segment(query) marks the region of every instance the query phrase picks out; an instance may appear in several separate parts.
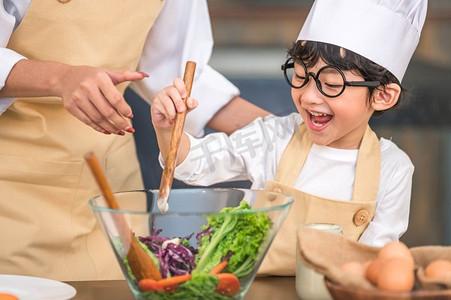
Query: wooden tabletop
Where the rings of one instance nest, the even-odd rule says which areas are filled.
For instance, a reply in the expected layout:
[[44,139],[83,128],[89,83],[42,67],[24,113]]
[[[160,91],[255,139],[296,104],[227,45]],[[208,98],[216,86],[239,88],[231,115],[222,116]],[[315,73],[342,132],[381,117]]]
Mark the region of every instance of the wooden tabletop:
[[[77,290],[77,294],[73,300],[134,300],[125,281],[81,281],[79,282],[67,282]],[[244,300],[268,300],[273,299],[296,300],[298,299],[296,294],[294,277],[268,277],[264,278],[257,278],[252,285],[250,290]]]

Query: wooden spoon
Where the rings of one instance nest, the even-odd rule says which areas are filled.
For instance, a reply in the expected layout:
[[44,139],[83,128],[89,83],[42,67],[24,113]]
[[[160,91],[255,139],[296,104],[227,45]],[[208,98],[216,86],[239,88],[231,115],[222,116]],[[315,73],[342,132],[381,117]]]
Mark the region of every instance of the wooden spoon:
[[[127,255],[127,259],[133,274],[138,281],[142,279],[147,279],[161,280],[161,275],[159,269],[154,263],[148,254],[144,251],[134,233],[132,232],[122,214],[118,213],[113,215],[113,218],[118,230],[124,247],[130,246]],[[85,158],[95,178],[104,198],[106,201],[110,209],[120,209],[120,208],[109,185],[98,160],[94,153],[90,152],[85,155]]]
[[[186,110],[183,112],[178,112],[175,119],[175,123],[171,135],[171,140],[169,150],[166,158],[165,159],[165,165],[161,179],[159,191],[158,207],[162,213],[167,212],[168,208],[168,203],[167,203],[170,191],[172,185],[175,168],[178,149],[184,128],[184,124],[186,117]],[[196,67],[196,63],[192,61],[187,61],[184,76],[184,81],[187,91],[187,97],[184,99],[185,103],[187,99],[191,94],[192,86]]]

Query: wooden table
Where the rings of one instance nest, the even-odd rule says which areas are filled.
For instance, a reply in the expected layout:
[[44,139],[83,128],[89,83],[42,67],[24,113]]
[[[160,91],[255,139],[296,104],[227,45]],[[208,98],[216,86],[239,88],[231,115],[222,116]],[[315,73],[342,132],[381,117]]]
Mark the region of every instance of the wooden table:
[[[73,300],[133,300],[132,294],[129,292],[128,287],[125,281],[82,281],[78,282],[67,282],[77,290],[77,294]],[[293,300],[297,300],[294,277],[267,277],[265,278],[257,278],[252,285],[250,290],[245,298],[247,300],[270,300],[274,299]]]

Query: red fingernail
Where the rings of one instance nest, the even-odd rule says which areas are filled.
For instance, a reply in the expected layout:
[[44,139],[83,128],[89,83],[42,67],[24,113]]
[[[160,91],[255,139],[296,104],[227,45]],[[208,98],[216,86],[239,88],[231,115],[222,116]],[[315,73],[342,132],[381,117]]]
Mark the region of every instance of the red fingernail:
[[124,131],[119,131],[117,134],[122,136],[126,134],[125,133]]
[[139,73],[143,75],[145,77],[150,77],[148,76],[150,75],[145,72],[139,71]]
[[125,130],[130,133],[135,133],[135,129],[131,127],[127,127]]

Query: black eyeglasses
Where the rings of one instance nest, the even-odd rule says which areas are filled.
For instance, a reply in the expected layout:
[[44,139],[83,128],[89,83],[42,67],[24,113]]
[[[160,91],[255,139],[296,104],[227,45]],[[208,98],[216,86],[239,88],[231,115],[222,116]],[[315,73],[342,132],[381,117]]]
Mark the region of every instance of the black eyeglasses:
[[325,96],[332,98],[340,96],[344,91],[347,86],[352,86],[374,88],[380,85],[380,81],[346,81],[345,74],[337,67],[329,65],[322,67],[316,74],[312,72],[308,72],[307,68],[301,60],[296,60],[297,67],[296,68],[294,60],[291,56],[281,67],[286,80],[291,87],[298,89],[304,87],[309,81],[310,77],[314,78],[318,90]]

